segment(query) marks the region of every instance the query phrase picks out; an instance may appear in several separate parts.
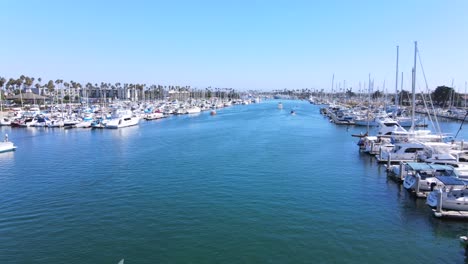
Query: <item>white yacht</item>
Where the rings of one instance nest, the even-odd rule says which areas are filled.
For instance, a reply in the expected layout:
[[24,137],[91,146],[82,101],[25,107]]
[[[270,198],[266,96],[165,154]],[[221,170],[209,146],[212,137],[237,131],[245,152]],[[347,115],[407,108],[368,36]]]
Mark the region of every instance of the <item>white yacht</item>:
[[393,149],[390,150],[382,148],[381,147],[380,152],[376,157],[377,161],[381,163],[388,162],[389,159],[392,162],[394,162],[417,161],[419,155],[423,152],[425,147],[423,143],[417,142],[408,142],[404,143],[395,143]]
[[193,106],[186,109],[186,114],[192,114],[199,113],[201,112],[201,108],[197,106]]
[[113,112],[112,117],[106,124],[106,128],[114,129],[126,127],[131,126],[138,125],[139,121],[139,117],[135,117],[131,111],[132,110],[126,110],[118,109]]
[[456,178],[450,177],[437,177],[439,181],[440,181],[444,184],[443,188],[430,192],[426,199],[426,203],[430,206],[435,208],[439,207],[446,210],[468,211],[468,191],[467,187],[466,182]]
[[433,190],[444,187],[444,184],[436,178],[439,176],[459,178],[455,172],[454,168],[448,165],[431,164],[423,163],[419,163],[418,169],[415,173],[407,174],[404,179],[403,185],[406,189],[417,192],[416,193],[433,191]]
[[152,112],[154,113],[149,113],[144,116],[144,119],[148,121],[151,120],[153,120],[163,118],[165,117],[163,113],[159,112]]

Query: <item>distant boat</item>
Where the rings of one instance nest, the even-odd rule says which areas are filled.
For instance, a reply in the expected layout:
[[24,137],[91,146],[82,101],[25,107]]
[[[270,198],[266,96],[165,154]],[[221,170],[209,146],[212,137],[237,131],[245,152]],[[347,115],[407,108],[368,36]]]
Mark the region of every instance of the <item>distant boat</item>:
[[0,142],[0,153],[2,152],[6,152],[15,150],[16,149],[16,145],[15,147],[12,141],[11,143],[8,139],[8,135],[6,134],[3,142]]
[[165,117],[163,113],[159,112],[154,112],[152,113],[146,114],[144,118],[145,120],[150,121],[148,120],[153,120],[163,118]]
[[191,106],[193,107],[189,107],[186,111],[186,114],[194,114],[199,113],[201,112],[201,108],[197,106]]
[[293,110],[291,110],[290,114],[292,115],[296,115],[296,112]]
[[119,110],[114,111],[112,119],[108,121],[105,127],[106,128],[116,129],[131,126],[138,125],[139,121],[139,118],[134,116],[130,110],[123,110],[119,109]]
[[283,109],[283,105],[280,101],[280,103],[278,103],[278,109]]
[[6,117],[0,117],[0,126],[10,126],[11,124],[11,119]]

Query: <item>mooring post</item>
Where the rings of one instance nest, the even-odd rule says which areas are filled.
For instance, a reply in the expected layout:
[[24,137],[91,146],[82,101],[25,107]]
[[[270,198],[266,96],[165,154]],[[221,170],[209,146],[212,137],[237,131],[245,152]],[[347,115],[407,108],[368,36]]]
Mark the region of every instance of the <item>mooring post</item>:
[[419,188],[421,177],[419,174],[419,172],[416,176],[416,194],[417,196],[419,192]]
[[390,169],[391,161],[391,153],[388,153],[387,164],[387,169],[389,170]]
[[400,162],[399,170],[400,168],[399,175],[401,181],[405,180],[404,179],[404,175],[403,172],[404,166],[403,162]]
[[442,190],[439,188],[437,191],[437,204],[436,211],[437,213],[441,213],[442,211]]

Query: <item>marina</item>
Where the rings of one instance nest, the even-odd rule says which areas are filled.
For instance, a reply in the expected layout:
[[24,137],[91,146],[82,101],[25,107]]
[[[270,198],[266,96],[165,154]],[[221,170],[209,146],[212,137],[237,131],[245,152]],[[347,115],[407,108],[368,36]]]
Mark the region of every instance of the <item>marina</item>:
[[156,1],[84,1],[5,1],[1,18],[4,39],[0,45],[0,264],[61,263],[97,263],[128,264],[151,263],[347,263],[351,264],[374,263],[468,263],[468,104],[466,12],[468,1]]
[[[350,136],[363,132],[361,127],[336,126],[320,115],[320,106],[304,101],[281,100],[284,109],[278,109],[278,100],[266,100],[256,104],[240,105],[218,109],[215,117],[208,111],[195,115],[178,115],[113,130],[46,128],[28,127],[24,128],[0,127],[18,147],[17,151],[4,153],[0,157],[0,164],[4,171],[0,179],[0,190],[5,199],[0,208],[2,217],[0,221],[1,243],[11,249],[0,254],[0,260],[5,264],[14,255],[17,263],[39,258],[47,262],[76,262],[85,258],[92,262],[116,262],[124,258],[126,262],[185,262],[188,258],[200,261],[230,262],[234,259],[264,259],[272,257],[279,261],[294,263],[324,259],[340,261],[344,258],[350,263],[374,262],[387,264],[397,254],[405,254],[407,261],[433,262],[441,258],[451,263],[461,262],[464,255],[457,238],[466,234],[466,222],[440,221],[423,199],[417,199],[401,185],[389,180],[385,165],[379,165],[373,157],[357,151],[357,139]],[[409,248],[393,247],[394,243],[417,245],[426,253],[422,255]],[[456,131],[460,124],[451,121],[440,123],[446,132]],[[393,230],[383,237],[379,235],[385,230]],[[296,115],[291,115],[289,109],[294,109]],[[460,136],[467,136],[463,129]],[[25,162],[29,166],[17,166]],[[15,241],[23,241],[19,247]]]

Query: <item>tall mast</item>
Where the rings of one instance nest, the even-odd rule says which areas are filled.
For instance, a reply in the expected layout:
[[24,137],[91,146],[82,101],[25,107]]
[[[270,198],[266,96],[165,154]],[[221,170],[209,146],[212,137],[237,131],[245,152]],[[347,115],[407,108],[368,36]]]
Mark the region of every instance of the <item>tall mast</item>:
[[370,131],[369,126],[370,126],[369,122],[370,122],[369,120],[370,102],[371,85],[370,73],[369,74],[369,81],[368,85],[369,83],[368,92],[368,100],[367,117],[367,134],[369,134],[369,129]]
[[394,118],[396,115],[397,110],[398,112],[398,82],[399,68],[398,70],[399,64],[399,46],[395,47],[397,48],[396,65],[396,73],[395,90],[395,107]]
[[412,84],[412,124],[410,130],[414,130],[415,124],[414,125],[415,111],[415,106],[416,98],[415,94],[416,76],[416,69],[417,51],[417,41],[414,42],[415,46],[414,55],[414,60]]
[[[401,82],[400,87],[403,92],[403,84],[404,74],[405,73],[401,72]],[[402,100],[403,102],[403,99]]]
[[332,91],[332,96],[330,98],[331,100],[334,96],[334,93],[333,95],[334,89],[334,74],[333,72],[332,80],[332,84],[331,89],[332,87],[331,93]]
[[465,80],[465,90],[464,97],[464,101],[465,111],[467,106],[467,99],[466,98],[467,94],[466,96],[467,90],[467,83]]

